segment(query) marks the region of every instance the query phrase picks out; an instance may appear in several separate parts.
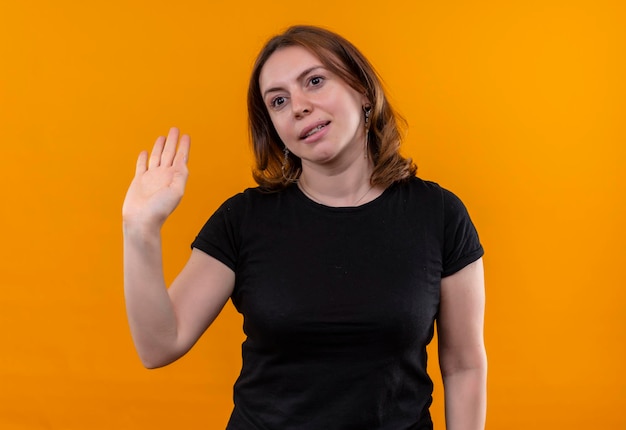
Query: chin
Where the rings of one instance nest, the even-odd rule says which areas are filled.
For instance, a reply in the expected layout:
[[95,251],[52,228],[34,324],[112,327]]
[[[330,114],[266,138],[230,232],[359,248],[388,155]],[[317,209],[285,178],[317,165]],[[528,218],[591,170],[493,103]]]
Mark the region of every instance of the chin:
[[335,161],[339,156],[340,155],[336,152],[332,151],[320,151],[320,152],[313,155],[311,161],[318,164],[326,164]]

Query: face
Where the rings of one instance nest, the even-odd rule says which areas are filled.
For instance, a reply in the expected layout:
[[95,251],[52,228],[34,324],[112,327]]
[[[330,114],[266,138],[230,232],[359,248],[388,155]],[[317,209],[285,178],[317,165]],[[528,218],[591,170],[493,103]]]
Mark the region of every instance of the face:
[[357,92],[338,76],[325,68],[320,60],[307,49],[297,46],[292,46],[279,49],[270,56],[261,70],[259,81],[262,96],[276,131],[289,150],[301,159],[304,168],[311,164],[320,164],[345,163],[351,160],[364,157],[365,145],[365,131],[363,106],[368,103],[365,96]]

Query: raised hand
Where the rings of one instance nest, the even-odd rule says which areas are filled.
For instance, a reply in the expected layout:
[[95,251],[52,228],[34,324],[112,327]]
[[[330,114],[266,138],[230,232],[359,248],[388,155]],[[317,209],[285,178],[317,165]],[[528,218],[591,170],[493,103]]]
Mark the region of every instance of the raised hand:
[[156,141],[150,155],[145,151],[140,153],[137,162],[135,175],[127,192],[122,211],[123,219],[125,224],[140,225],[151,227],[160,228],[167,218],[178,205],[183,195],[188,175],[187,163],[190,145],[190,138],[186,134],[179,138],[179,132],[177,128],[170,128],[167,138],[160,136]]

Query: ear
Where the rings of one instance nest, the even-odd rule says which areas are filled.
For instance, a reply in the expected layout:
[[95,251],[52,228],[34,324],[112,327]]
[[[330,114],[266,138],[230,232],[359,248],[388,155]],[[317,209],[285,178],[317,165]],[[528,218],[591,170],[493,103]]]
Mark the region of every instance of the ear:
[[368,97],[367,94],[367,92],[363,92],[361,96],[361,104],[365,109],[365,106],[370,106],[371,109],[371,102]]

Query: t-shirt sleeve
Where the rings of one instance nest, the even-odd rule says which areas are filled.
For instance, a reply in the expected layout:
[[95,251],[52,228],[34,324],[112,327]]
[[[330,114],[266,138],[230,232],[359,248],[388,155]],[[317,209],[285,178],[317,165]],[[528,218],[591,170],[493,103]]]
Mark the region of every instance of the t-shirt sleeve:
[[204,225],[195,239],[192,243],[191,247],[202,251],[215,258],[230,268],[235,271],[238,259],[239,241],[239,225],[238,218],[241,214],[242,198],[241,194],[229,199],[220,206]]
[[483,256],[484,252],[475,227],[471,220],[466,208],[460,199],[455,195],[449,191],[443,189],[444,217],[444,229],[443,264],[442,277],[450,276]]

